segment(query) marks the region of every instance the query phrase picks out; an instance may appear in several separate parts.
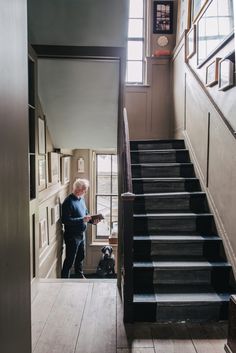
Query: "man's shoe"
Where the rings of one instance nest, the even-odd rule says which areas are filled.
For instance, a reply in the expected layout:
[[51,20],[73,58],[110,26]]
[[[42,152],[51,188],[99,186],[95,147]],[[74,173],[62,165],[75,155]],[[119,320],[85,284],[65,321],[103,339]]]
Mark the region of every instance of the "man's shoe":
[[83,273],[79,273],[75,275],[77,277],[75,278],[82,279],[86,279],[86,278]]

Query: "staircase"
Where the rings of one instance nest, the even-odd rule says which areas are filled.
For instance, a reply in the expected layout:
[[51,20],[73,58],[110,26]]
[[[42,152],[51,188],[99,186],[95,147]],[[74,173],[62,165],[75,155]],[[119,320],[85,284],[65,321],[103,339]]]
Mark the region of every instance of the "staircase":
[[133,304],[135,321],[177,321],[198,320],[202,321],[226,319],[229,297],[232,292],[229,283],[232,276],[231,265],[226,261],[222,242],[216,231],[213,216],[209,211],[205,193],[201,191],[199,181],[195,176],[193,165],[190,160],[183,140],[150,140],[146,141],[130,141],[133,192],[135,196],[134,204],[133,247],[133,281],[134,289]]

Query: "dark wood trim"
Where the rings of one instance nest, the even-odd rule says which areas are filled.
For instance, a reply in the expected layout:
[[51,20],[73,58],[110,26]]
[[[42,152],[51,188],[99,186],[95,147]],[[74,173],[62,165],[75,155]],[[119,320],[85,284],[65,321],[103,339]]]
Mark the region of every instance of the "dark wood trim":
[[124,322],[133,322],[133,254],[133,204],[135,197],[135,195],[131,193],[127,192],[121,195],[122,200],[123,222],[123,230],[124,252],[124,256],[123,279],[124,277],[123,286],[123,294],[124,316]]
[[76,58],[99,59],[118,59],[124,57],[125,49],[122,47],[98,47],[92,46],[94,47],[86,46],[68,46],[46,45],[33,45],[32,46],[36,53],[38,57],[49,58]]

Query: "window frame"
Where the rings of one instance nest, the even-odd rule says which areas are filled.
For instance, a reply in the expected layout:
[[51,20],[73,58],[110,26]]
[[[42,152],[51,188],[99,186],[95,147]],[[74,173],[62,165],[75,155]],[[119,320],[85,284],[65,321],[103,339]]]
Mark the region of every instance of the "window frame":
[[[100,155],[113,155],[117,156],[117,151],[108,149],[110,150],[94,150],[92,153],[93,173],[93,188],[91,198],[92,196],[92,201],[91,203],[93,212],[91,213],[96,213],[97,207],[96,209],[97,203],[97,197],[100,196],[106,196],[110,197],[110,210],[112,210],[112,197],[117,197],[118,199],[118,191],[117,194],[110,193],[112,194],[98,194],[97,191],[97,156]],[[92,227],[92,242],[95,243],[108,243],[108,239],[111,234],[107,236],[106,235],[102,236],[98,236],[97,233],[97,227]],[[112,212],[110,212],[110,225],[112,222]],[[112,161],[111,164],[111,172],[110,176],[112,179]],[[117,175],[117,180],[118,178],[118,173]]]
[[[129,19],[138,20],[142,19],[143,22],[142,37],[130,37],[128,36],[129,32],[127,35],[127,50],[126,67],[125,84],[128,85],[144,85],[145,71],[145,66],[146,38],[146,9],[145,4],[146,6],[146,1],[142,0],[143,4],[143,17],[128,17],[128,29],[129,27]],[[130,62],[141,62],[142,64],[142,81],[129,81],[127,80],[128,70],[128,63]],[[128,43],[129,41],[134,42],[142,42],[142,60],[128,60]]]

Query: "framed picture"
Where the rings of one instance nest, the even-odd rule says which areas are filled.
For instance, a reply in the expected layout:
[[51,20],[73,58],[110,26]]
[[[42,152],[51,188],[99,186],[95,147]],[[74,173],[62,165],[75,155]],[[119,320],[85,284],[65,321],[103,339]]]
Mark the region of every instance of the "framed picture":
[[178,9],[177,24],[176,43],[181,39],[185,31],[185,30],[190,28],[190,19],[191,5],[191,1],[189,0],[178,0]]
[[234,84],[234,63],[230,60],[225,58],[219,61],[219,78],[218,89],[223,91],[233,86]]
[[69,182],[70,180],[70,158],[69,156],[65,156],[61,158],[61,172],[62,176],[61,180],[62,184],[65,184]]
[[48,155],[49,174],[49,181],[54,184],[58,182],[59,180],[60,171],[59,162],[59,154],[54,152],[49,152]]
[[[199,17],[197,25],[197,63],[199,68],[212,56],[221,48],[226,41],[233,37],[234,31],[233,6],[233,0],[212,0],[207,3]],[[224,20],[222,20],[222,12],[224,15]]]
[[61,204],[57,203],[54,208],[55,212],[55,224],[60,218],[60,205]]
[[44,246],[48,244],[48,233],[47,224],[47,220],[48,219],[44,218],[39,222],[39,248],[43,248]]
[[189,31],[186,36],[186,58],[188,59],[192,57],[196,52],[196,27],[194,24],[193,26]]
[[198,16],[200,12],[200,11],[207,2],[209,0],[192,0],[191,13],[191,22],[193,22]]
[[153,33],[162,34],[172,34],[173,32],[173,2],[171,1],[154,1],[153,4]]
[[46,144],[45,133],[46,135],[45,126],[45,120],[40,117],[38,117],[38,153],[41,154],[45,154],[46,152]]
[[206,68],[206,78],[205,82],[207,87],[210,87],[214,85],[218,82],[218,65],[220,58],[216,58],[214,61],[209,64]]
[[46,158],[44,157],[39,157],[38,162],[38,190],[40,191],[46,188]]

